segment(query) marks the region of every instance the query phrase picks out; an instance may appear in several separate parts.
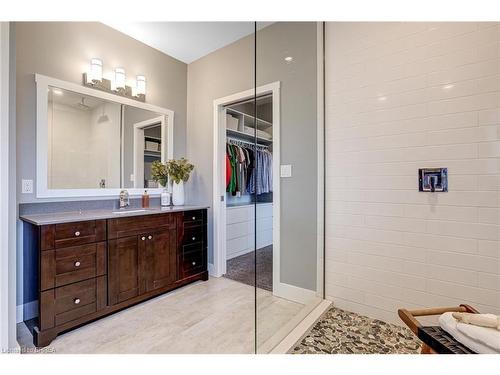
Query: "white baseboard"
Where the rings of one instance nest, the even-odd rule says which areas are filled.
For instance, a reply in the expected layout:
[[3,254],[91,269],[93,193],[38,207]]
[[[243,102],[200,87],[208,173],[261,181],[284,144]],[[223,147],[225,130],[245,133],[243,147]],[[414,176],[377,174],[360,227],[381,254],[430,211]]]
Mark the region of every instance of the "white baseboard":
[[210,263],[208,263],[208,268],[209,276],[214,277],[219,277],[222,275],[217,275],[215,271],[215,267],[214,264]]
[[284,339],[270,351],[270,354],[286,354],[297,342],[311,327],[330,306],[333,302],[326,300],[324,300],[305,317]]
[[306,305],[310,303],[314,299],[318,298],[316,291],[311,290],[280,282],[279,284],[273,286],[273,294],[276,296],[296,302],[301,303]]
[[38,301],[33,301],[23,305],[17,305],[16,308],[16,322],[18,323],[34,318],[38,315]]

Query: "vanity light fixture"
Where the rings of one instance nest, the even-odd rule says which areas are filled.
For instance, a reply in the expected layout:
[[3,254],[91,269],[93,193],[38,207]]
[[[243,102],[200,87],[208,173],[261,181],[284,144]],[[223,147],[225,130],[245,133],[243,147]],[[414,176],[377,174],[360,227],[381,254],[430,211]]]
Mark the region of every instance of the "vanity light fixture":
[[90,62],[90,69],[88,73],[87,72],[83,73],[83,85],[92,88],[97,89],[143,102],[146,102],[146,78],[142,75],[137,75],[135,85],[131,86],[126,85],[126,80],[125,69],[120,67],[114,69],[113,74],[113,79],[111,80],[103,77],[103,61],[97,58],[92,58]]
[[146,91],[146,79],[144,75],[137,75],[136,78],[136,96],[144,95],[145,97]]
[[115,68],[114,75],[114,89],[118,91],[123,90],[125,90],[125,85],[126,87],[125,80],[126,82],[125,70],[122,68]]
[[102,60],[101,60],[97,58],[92,58],[90,64],[90,70],[89,77],[91,81],[97,83],[102,82],[103,77],[102,74]]

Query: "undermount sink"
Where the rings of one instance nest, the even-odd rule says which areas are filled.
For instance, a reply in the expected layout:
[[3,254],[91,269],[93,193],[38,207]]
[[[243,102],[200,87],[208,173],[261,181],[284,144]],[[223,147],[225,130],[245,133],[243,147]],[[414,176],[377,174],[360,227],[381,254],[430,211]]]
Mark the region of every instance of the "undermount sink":
[[130,209],[132,210],[127,210],[113,211],[112,213],[117,215],[124,214],[136,213],[148,211],[145,209]]

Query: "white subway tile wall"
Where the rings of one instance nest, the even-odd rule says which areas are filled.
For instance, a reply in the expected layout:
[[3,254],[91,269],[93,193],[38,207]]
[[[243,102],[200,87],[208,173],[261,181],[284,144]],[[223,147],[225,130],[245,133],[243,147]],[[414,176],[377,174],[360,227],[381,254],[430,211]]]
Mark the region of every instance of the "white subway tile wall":
[[[467,302],[482,311],[500,314],[500,23],[326,23],[326,294],[338,307],[400,324],[396,309],[455,305]],[[424,167],[448,167],[449,193],[418,193],[417,170]]]

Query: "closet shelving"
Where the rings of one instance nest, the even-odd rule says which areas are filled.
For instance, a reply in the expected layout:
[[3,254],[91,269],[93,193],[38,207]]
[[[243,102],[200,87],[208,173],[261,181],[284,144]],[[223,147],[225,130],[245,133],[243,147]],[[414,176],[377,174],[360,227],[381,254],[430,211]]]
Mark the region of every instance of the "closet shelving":
[[253,142],[255,141],[255,132],[257,132],[257,142],[264,145],[268,145],[272,144],[272,123],[263,119],[253,116],[249,114],[227,106],[227,113],[237,119],[238,119],[238,129],[235,129],[227,127],[226,130],[227,136],[233,138]]
[[[144,186],[149,188],[153,188],[157,187],[157,183],[151,179],[151,164],[155,161],[161,161],[161,147],[162,143],[161,138],[150,133],[151,134],[144,134],[144,149],[143,153],[144,157]],[[152,130],[148,129],[146,131],[150,132]]]
[[264,131],[272,127],[272,123],[263,119],[257,117],[256,122],[255,120],[254,122],[255,117],[249,114],[240,111],[233,108],[227,108],[227,113],[234,115],[239,118],[243,118],[243,123],[244,125],[252,128],[256,126],[256,128],[260,130],[264,130]]
[[[145,138],[144,147],[144,156],[152,157],[160,159],[161,157],[161,153],[160,149],[161,145],[161,138],[156,137],[147,135],[145,135],[144,140]],[[151,144],[156,144],[156,150],[151,148],[147,147],[148,143]]]

